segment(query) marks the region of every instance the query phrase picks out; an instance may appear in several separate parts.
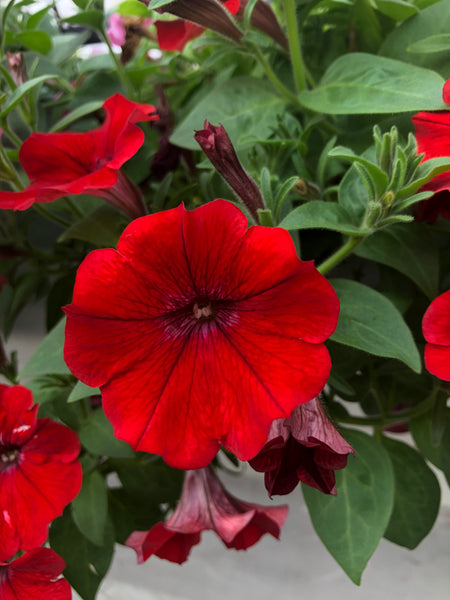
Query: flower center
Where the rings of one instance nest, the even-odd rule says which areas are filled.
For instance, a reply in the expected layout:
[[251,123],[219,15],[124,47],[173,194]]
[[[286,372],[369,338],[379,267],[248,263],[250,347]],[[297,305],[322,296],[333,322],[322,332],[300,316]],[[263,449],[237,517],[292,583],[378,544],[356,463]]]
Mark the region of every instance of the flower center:
[[196,301],[193,306],[193,313],[196,319],[200,320],[201,319],[203,320],[212,318],[214,316],[212,307],[210,301]]
[[11,448],[0,448],[0,472],[1,472],[16,463],[19,455],[19,450]]

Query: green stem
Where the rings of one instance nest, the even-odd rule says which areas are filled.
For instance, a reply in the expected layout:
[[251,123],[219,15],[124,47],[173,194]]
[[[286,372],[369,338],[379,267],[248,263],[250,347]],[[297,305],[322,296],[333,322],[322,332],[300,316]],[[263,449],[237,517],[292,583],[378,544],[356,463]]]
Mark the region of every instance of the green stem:
[[100,32],[108,48],[110,54],[112,58],[115,63],[118,75],[130,99],[135,99],[135,91],[127,75],[123,65],[117,57],[113,49],[108,37],[106,33],[102,30]]
[[286,100],[290,103],[294,104],[303,109],[303,106],[298,99],[296,95],[291,92],[278,78],[272,69],[269,63],[266,59],[259,47],[252,45],[252,47],[256,55],[268,78],[274,86]]
[[302,57],[299,30],[297,19],[295,0],[283,0],[286,26],[293,72],[294,78],[296,84],[297,92],[300,92],[306,88],[304,61]]
[[14,144],[19,148],[22,144],[22,140],[10,129],[6,123],[6,118],[5,121],[1,124],[1,128],[4,134],[6,134]]
[[64,227],[69,227],[71,223],[56,215],[47,209],[41,204],[37,203],[33,203],[33,208],[43,216],[49,220],[60,225]]
[[360,237],[351,236],[340,248],[320,265],[316,269],[322,274],[324,274],[333,268],[350,254],[356,246],[360,244],[364,238]]
[[85,216],[78,206],[74,203],[72,199],[68,197],[65,198],[65,199],[68,205],[72,211],[77,217],[82,218]]

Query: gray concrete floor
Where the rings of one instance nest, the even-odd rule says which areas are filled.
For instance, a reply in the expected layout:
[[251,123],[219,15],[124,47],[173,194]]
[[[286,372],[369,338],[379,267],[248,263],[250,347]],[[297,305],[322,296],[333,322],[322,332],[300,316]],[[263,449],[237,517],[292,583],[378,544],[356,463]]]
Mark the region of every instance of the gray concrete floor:
[[[289,503],[290,512],[279,542],[267,535],[247,551],[228,550],[212,532],[205,532],[200,545],[194,547],[188,562],[181,566],[153,557],[142,565],[137,565],[134,550],[118,546],[111,568],[99,591],[98,600],[235,600],[247,600],[255,598],[259,600],[324,600],[330,598],[334,600],[450,600],[450,502],[447,488],[440,514],[431,533],[415,551],[409,551],[382,540],[364,573],[361,587],[355,586],[330,556],[314,532],[300,491],[296,490],[290,495],[274,503]],[[20,317],[16,330],[7,343],[8,350],[17,350],[20,364],[24,365],[42,338],[43,328],[36,310]],[[262,504],[270,504],[260,475],[248,469],[242,477],[221,476],[227,488],[241,499]]]

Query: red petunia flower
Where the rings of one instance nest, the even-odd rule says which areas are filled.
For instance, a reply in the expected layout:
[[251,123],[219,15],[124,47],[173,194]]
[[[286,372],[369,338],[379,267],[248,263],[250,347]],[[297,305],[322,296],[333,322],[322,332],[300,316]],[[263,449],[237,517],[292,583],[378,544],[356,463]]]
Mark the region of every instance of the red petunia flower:
[[[182,18],[169,21],[156,21],[155,23],[159,48],[166,51],[182,51],[188,42],[198,37],[205,31],[205,27],[188,20]],[[230,14],[234,15],[238,12],[240,5],[239,0],[228,0],[223,2],[223,6],[228,10]],[[195,21],[196,15],[194,11],[191,16]],[[190,7],[195,11],[195,6]],[[217,7],[213,7],[217,11]],[[214,10],[213,11],[213,19],[214,17]],[[205,12],[204,16],[207,16]]]
[[104,249],[90,253],[79,268],[74,291],[73,303],[64,309],[67,315],[65,359],[72,372],[88,385],[101,387],[105,413],[113,425],[118,438],[128,441],[135,449],[159,454],[172,466],[189,469],[207,466],[217,452],[221,443],[243,460],[253,458],[265,443],[271,422],[276,418],[289,416],[294,407],[313,398],[323,387],[329,375],[330,359],[323,342],[335,330],[340,304],[331,285],[311,263],[298,260],[291,237],[284,229],[255,226],[247,229],[247,220],[237,207],[223,200],[217,200],[192,211],[186,211],[183,206],[133,221],[125,230],[116,250]]
[[433,300],[424,315],[422,324],[423,334],[427,342],[424,355],[426,368],[432,374],[445,381],[450,381],[450,289]]
[[45,599],[58,600],[70,600],[72,596],[70,585],[65,579],[59,577],[65,567],[65,561],[50,548],[37,548],[30,551],[10,563],[0,563],[0,600],[41,600]]
[[0,385],[0,560],[8,560],[19,550],[29,550],[41,545],[47,537],[49,523],[62,513],[63,509],[78,493],[81,487],[82,473],[81,466],[77,458],[81,448],[76,434],[65,426],[46,419],[36,419],[37,405],[32,406],[32,394],[26,387]]
[[125,544],[136,551],[140,564],[153,555],[181,564],[187,560],[192,547],[200,542],[202,531],[213,530],[229,549],[244,550],[255,544],[266,532],[279,540],[280,531],[288,514],[288,506],[275,506],[267,507],[242,501],[227,492],[212,469],[209,467],[204,469],[186,472],[181,499],[175,511],[166,523],[159,522],[148,532],[137,531],[132,533]]
[[51,202],[68,194],[77,194],[86,193],[104,198],[133,218],[145,214],[139,191],[129,179],[120,171],[120,167],[138,151],[144,140],[144,133],[135,123],[142,121],[153,121],[158,119],[154,107],[150,105],[133,103],[118,93],[104,101],[105,121],[99,128],[83,133],[74,132],[52,133],[34,133],[23,143],[19,152],[19,159],[31,182],[23,191],[15,192],[0,191],[0,208],[6,209],[25,210],[35,202]]
[[256,471],[265,472],[265,486],[271,497],[274,493],[282,495],[290,493],[300,481],[325,493],[336,495],[334,471],[346,467],[348,454],[354,452],[352,448],[339,433],[328,418],[319,399],[315,399],[300,406],[293,411],[289,419],[277,419],[272,425],[267,442],[259,454],[249,462]]

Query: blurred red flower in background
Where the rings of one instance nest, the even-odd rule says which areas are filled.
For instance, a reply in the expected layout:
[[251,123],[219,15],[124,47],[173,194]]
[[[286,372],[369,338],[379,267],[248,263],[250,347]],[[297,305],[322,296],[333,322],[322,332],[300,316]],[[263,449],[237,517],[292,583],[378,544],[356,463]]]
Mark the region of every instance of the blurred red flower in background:
[[223,200],[217,200],[192,211],[186,211],[183,206],[133,221],[120,238],[117,249],[96,250],[87,256],[78,271],[72,304],[64,308],[67,315],[65,359],[72,372],[88,385],[101,387],[105,413],[114,427],[116,436],[129,442],[135,449],[159,454],[172,466],[189,469],[207,466],[222,444],[242,460],[253,458],[265,443],[273,419],[288,416],[295,407],[317,395],[325,385],[331,365],[329,355],[323,343],[336,328],[340,303],[331,285],[315,268],[312,262],[299,261],[289,232],[279,228],[247,227],[247,220],[236,206]]
[[423,334],[427,342],[424,355],[426,368],[432,374],[445,381],[450,381],[450,289],[433,300],[424,315],[422,324]]
[[242,501],[227,492],[210,467],[204,469],[186,472],[181,499],[173,515],[164,523],[158,523],[148,532],[134,531],[125,543],[136,551],[140,564],[153,555],[181,564],[187,560],[192,547],[200,542],[202,531],[213,530],[229,549],[244,550],[253,545],[267,532],[277,539],[288,513],[288,506],[271,506],[267,507]]
[[31,391],[24,387],[0,385],[0,560],[8,560],[19,550],[29,550],[41,545],[47,539],[49,523],[62,513],[63,509],[78,493],[81,486],[82,474],[81,465],[77,459],[80,449],[79,441],[75,433],[67,427],[47,419],[36,419],[37,405],[32,406],[33,401]]
[[23,191],[15,192],[0,191],[0,209],[26,210],[35,202],[48,203],[69,194],[86,193],[104,198],[133,218],[145,214],[139,190],[120,170],[123,164],[135,154],[143,144],[145,134],[135,123],[142,121],[153,121],[158,119],[153,106],[144,104],[137,104],[117,93],[104,102],[105,121],[99,128],[82,133],[75,132],[49,133],[33,133],[22,145],[19,152],[19,159],[31,182]]
[[29,551],[15,560],[8,563],[0,562],[0,600],[41,600],[45,599],[58,600],[70,600],[72,596],[70,585],[65,579],[59,577],[65,567],[65,561],[49,548],[38,548]]
[[291,492],[300,481],[328,494],[336,495],[335,478],[334,471],[346,467],[348,453],[354,453],[352,448],[336,429],[327,416],[319,399],[317,398],[296,408],[288,419],[278,419],[272,424],[267,442],[261,452],[249,463],[255,470],[265,473],[265,484],[270,496],[277,494],[283,495]]

